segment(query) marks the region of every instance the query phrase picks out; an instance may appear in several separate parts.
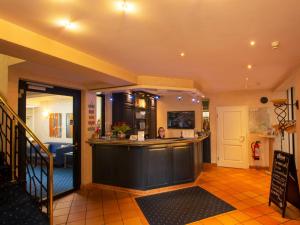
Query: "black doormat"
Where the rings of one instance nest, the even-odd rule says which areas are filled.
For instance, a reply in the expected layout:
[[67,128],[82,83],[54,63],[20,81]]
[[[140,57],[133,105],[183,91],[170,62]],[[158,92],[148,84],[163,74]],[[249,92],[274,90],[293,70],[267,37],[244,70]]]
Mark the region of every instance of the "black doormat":
[[169,192],[136,198],[137,203],[143,212],[148,221],[150,225],[182,225],[200,220],[206,218],[227,212],[235,210],[235,208],[222,200],[213,195],[207,191],[197,186]]

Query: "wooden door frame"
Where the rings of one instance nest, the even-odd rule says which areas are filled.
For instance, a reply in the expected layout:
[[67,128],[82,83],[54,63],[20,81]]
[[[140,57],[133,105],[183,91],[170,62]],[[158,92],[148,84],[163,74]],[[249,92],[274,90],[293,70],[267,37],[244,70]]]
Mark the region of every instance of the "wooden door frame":
[[220,124],[218,123],[220,122],[219,115],[220,109],[225,109],[240,108],[244,108],[244,109],[246,113],[246,119],[245,138],[245,142],[244,140],[246,147],[245,145],[246,150],[245,150],[247,154],[246,153],[245,165],[246,166],[242,168],[249,168],[250,164],[249,159],[249,146],[248,142],[249,140],[248,133],[249,113],[249,107],[244,105],[241,105],[237,106],[220,106],[216,107],[217,117],[216,125],[217,130],[216,128],[217,152],[217,157],[216,162],[217,160],[217,166],[221,166],[220,163],[220,159],[219,161],[221,150],[221,139],[219,135]]
[[[18,100],[18,114],[23,121],[27,120],[26,119],[26,93],[27,91],[44,93],[51,94],[61,95],[73,97],[73,113],[74,117],[73,118],[74,122],[73,143],[76,146],[78,154],[74,154],[73,178],[73,183],[74,189],[63,194],[63,195],[76,190],[80,189],[81,181],[81,90],[72,89],[68,88],[51,85],[39,82],[28,81],[24,80],[19,80],[19,84],[18,91],[19,95]],[[44,85],[44,90],[30,89],[29,85],[33,83]]]

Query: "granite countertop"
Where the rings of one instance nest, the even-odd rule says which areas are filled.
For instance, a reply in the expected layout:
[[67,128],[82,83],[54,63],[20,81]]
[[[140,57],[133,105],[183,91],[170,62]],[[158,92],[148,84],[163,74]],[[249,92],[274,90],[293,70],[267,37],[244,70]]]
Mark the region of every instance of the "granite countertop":
[[154,145],[159,144],[174,144],[179,143],[177,144],[184,143],[191,143],[200,142],[209,136],[201,136],[203,137],[193,138],[176,138],[156,139],[146,139],[143,141],[132,141],[128,139],[121,140],[119,139],[113,139],[109,140],[101,139],[90,139],[86,142],[92,145],[117,145],[136,146]]

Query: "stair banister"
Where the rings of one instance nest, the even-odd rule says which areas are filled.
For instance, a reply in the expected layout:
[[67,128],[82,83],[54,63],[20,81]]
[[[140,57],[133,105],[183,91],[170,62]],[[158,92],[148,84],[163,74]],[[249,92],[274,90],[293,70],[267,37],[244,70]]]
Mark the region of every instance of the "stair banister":
[[[48,180],[47,185],[48,183],[48,193],[47,191],[48,196],[47,197],[49,201],[48,203],[48,207],[49,225],[53,225],[53,156],[51,153],[39,139],[31,130],[26,124],[18,115],[9,105],[5,99],[0,94],[0,104],[2,104],[5,108],[5,109],[11,113],[13,118],[12,125],[13,139],[14,141],[12,142],[13,146],[12,156],[13,164],[14,166],[15,160],[15,152],[16,148],[15,137],[16,134],[15,129],[17,124],[20,124],[25,130],[33,139],[40,147],[43,152],[47,154],[49,161],[49,173],[47,178]],[[15,178],[15,171],[12,171],[12,175],[13,181]],[[16,169],[12,165],[13,170]]]

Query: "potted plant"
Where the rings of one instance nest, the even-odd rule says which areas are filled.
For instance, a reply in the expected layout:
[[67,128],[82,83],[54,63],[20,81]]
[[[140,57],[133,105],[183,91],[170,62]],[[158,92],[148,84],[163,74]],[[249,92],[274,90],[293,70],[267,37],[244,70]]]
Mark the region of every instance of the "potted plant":
[[126,132],[130,130],[131,128],[124,122],[117,122],[113,127],[113,132],[116,133],[117,137],[121,139],[124,139],[126,136]]
[[92,136],[92,138],[101,138],[101,122],[99,119],[96,124],[95,131]]

